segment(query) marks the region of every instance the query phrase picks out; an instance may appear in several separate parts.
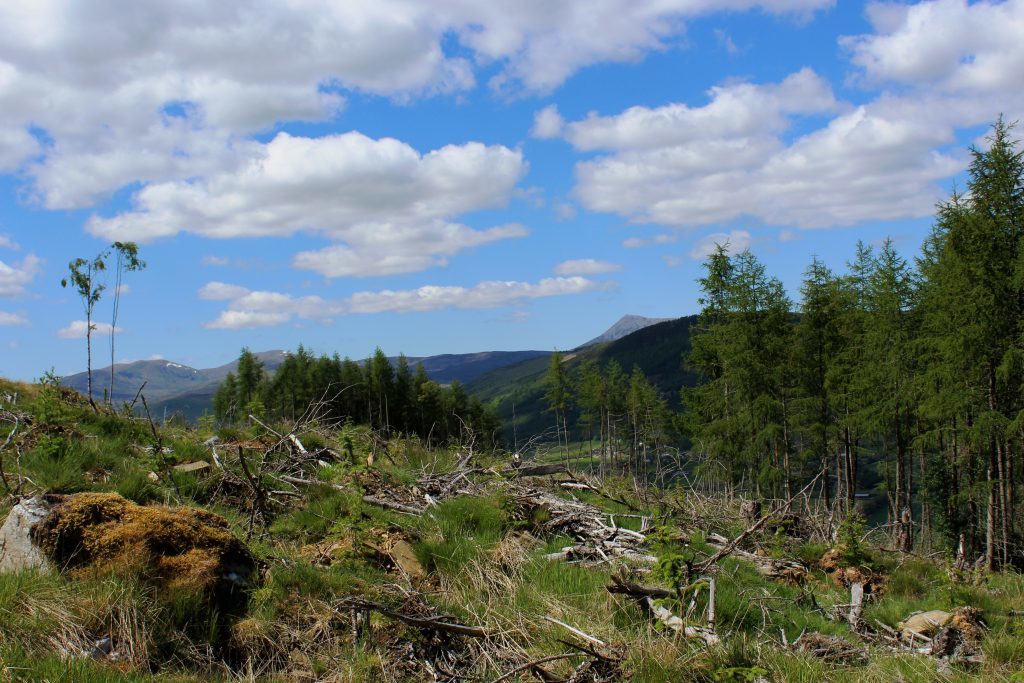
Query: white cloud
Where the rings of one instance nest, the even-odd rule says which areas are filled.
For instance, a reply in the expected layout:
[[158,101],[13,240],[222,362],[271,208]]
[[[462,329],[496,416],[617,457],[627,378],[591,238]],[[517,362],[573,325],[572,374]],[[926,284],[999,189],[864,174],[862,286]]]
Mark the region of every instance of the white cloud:
[[[83,320],[77,320],[69,323],[69,325],[57,331],[57,336],[64,339],[85,339],[88,326],[87,322]],[[111,331],[112,327],[109,323],[93,322],[92,326],[93,330],[93,335],[108,335]],[[123,332],[123,327],[112,328],[119,333]]]
[[557,105],[552,104],[540,110],[535,114],[533,126],[531,132],[532,136],[539,139],[553,139],[561,136],[564,125],[564,121],[558,110]]
[[[637,222],[650,222],[676,227],[711,225],[750,216],[766,224],[817,227],[854,224],[866,220],[930,215],[943,192],[936,182],[962,170],[966,159],[958,152],[951,156],[936,149],[954,141],[952,125],[939,119],[945,115],[942,103],[922,97],[904,99],[887,96],[853,109],[836,103],[827,84],[806,68],[775,85],[732,84],[712,89],[710,102],[701,108],[675,104],[655,109],[635,107],[615,117],[592,117],[566,125],[566,137],[580,150],[608,150],[603,156],[577,164],[577,197],[590,210],[616,213]],[[798,117],[836,114],[825,126],[786,141],[786,133]]]
[[346,2],[318,0],[284,3],[262,0],[246,4],[172,1],[140,4],[127,13],[121,3],[102,0],[88,3],[40,2],[5,3],[0,9],[0,174],[25,168],[42,202],[50,208],[81,208],[132,182],[160,183],[214,173],[230,163],[232,151],[249,135],[283,121],[320,121],[335,118],[352,91],[405,99],[474,88],[478,69],[497,74],[490,85],[499,90],[549,92],[580,69],[596,63],[636,61],[652,50],[665,50],[685,28],[685,21],[719,11],[761,9],[771,13],[803,15],[834,4],[834,0],[609,0],[599,3],[553,3],[536,0],[465,0]]
[[293,262],[296,268],[312,270],[328,277],[350,277],[392,275],[421,271],[431,267],[447,265],[447,258],[465,249],[483,245],[495,241],[526,236],[529,232],[521,225],[513,224],[477,231],[463,225],[434,221],[426,224],[414,225],[397,225],[391,224],[365,225],[354,231],[348,241],[352,246],[337,246],[297,254]]
[[19,246],[10,236],[0,233],[0,248],[4,249],[13,250],[19,250]]
[[790,115],[835,112],[839,107],[828,83],[810,69],[805,68],[789,76],[777,84],[737,83],[712,87],[709,91],[710,103],[701,107],[693,107],[683,104],[671,104],[656,108],[635,106],[618,115],[606,117],[591,115],[581,121],[566,124],[566,138],[578,149],[585,151],[608,149],[619,151],[638,150],[657,150],[686,145],[699,152],[703,142],[756,140],[760,137],[786,130]]
[[544,278],[536,283],[509,281],[485,281],[471,287],[430,285],[408,290],[359,291],[344,299],[330,300],[318,296],[298,297],[277,292],[253,291],[239,287],[231,291],[222,283],[211,283],[219,293],[233,295],[227,309],[205,326],[214,329],[237,329],[281,325],[297,319],[326,322],[343,315],[358,314],[424,312],[443,309],[477,309],[498,308],[531,299],[577,294],[607,288],[609,284],[592,281],[582,277]]
[[351,313],[420,312],[448,308],[469,309],[494,308],[515,303],[522,300],[583,293],[603,288],[602,284],[579,277],[544,278],[535,284],[515,281],[494,281],[482,282],[472,287],[443,286],[426,286],[413,290],[399,291],[361,292],[353,295],[348,299]]
[[198,293],[200,298],[206,300],[229,300],[238,298],[247,294],[250,290],[240,286],[215,281],[208,283],[201,288]]
[[689,253],[690,258],[694,260],[702,260],[713,254],[718,246],[725,247],[727,253],[732,254],[740,253],[749,248],[753,242],[751,233],[745,230],[733,230],[727,233],[718,232],[707,235],[701,238],[694,244]]
[[13,262],[9,265],[0,259],[0,297],[12,297],[24,294],[26,287],[40,271],[42,264],[42,260],[33,254],[29,254],[20,262]]
[[853,62],[863,68],[865,81],[871,83],[895,82],[917,86],[928,85],[947,91],[988,93],[996,89],[1007,91],[1024,88],[1024,4],[1016,0],[1005,2],[984,1],[969,3],[965,0],[938,0],[907,5],[874,3],[868,6],[868,17],[877,33],[845,38],[840,42],[852,52]]
[[413,272],[440,264],[461,250],[527,234],[524,227],[512,224],[479,231],[451,222],[456,215],[505,204],[527,167],[519,151],[476,143],[446,146],[422,155],[404,142],[389,138],[375,140],[355,132],[317,138],[295,137],[282,132],[267,144],[249,148],[250,157],[238,163],[235,169],[202,179],[149,185],[134,195],[134,209],[109,218],[93,217],[88,222],[87,231],[107,239],[145,241],[187,232],[211,238],[286,236],[302,231],[320,234],[340,244],[296,255],[294,265],[331,277],[379,275]]
[[202,265],[210,267],[222,267],[230,265],[230,259],[226,257],[220,257],[211,255],[207,255],[202,258]]
[[781,230],[778,235],[778,240],[781,242],[788,242],[797,240],[801,237],[797,231],[789,230]]
[[680,266],[684,262],[679,257],[672,255],[663,255],[662,258],[666,265],[671,268],[675,268]]
[[626,248],[633,249],[645,247],[654,244],[669,244],[677,242],[679,237],[677,234],[666,233],[662,233],[649,238],[632,237],[626,239],[622,242],[622,246]]
[[29,324],[28,319],[19,314],[4,311],[0,311],[0,326],[25,326]]
[[554,267],[553,272],[557,275],[563,276],[570,275],[592,275],[622,271],[622,266],[614,263],[592,259],[576,259],[562,262]]

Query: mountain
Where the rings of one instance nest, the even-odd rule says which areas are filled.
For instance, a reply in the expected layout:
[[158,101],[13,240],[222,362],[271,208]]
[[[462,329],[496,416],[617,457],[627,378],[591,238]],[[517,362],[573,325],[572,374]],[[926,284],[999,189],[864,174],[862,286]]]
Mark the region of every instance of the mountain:
[[[141,386],[145,385],[144,393],[155,417],[178,414],[189,420],[194,420],[212,409],[212,402],[217,389],[227,375],[237,369],[237,360],[214,368],[198,369],[163,359],[116,364],[114,402],[132,401]],[[446,354],[434,356],[408,358],[412,368],[421,363],[430,378],[442,384],[449,384],[454,381],[467,383],[482,375],[506,366],[538,358],[547,358],[550,353],[542,351],[493,351],[462,354]],[[100,400],[110,388],[110,366],[93,370],[93,395]],[[272,350],[254,354],[263,362],[266,369],[272,373],[278,368],[287,356],[286,351]],[[86,395],[88,386],[87,373],[83,372],[61,378],[63,384]],[[397,364],[398,358],[393,357],[391,362]]]
[[[164,359],[156,359],[115,364],[114,404],[132,400],[140,388],[145,384],[144,394],[150,402],[159,402],[175,396],[205,391],[211,384],[214,391],[227,375],[237,368],[237,360],[215,368],[198,369]],[[93,397],[102,398],[110,389],[110,366],[93,370]],[[88,389],[88,377],[86,371],[61,378],[63,384],[85,395]],[[268,370],[273,371],[282,363],[288,353],[276,350],[256,353]]]
[[602,334],[582,345],[582,347],[586,347],[594,345],[618,340],[646,327],[671,320],[667,318],[650,318],[634,315],[625,315]]
[[[584,346],[562,355],[571,374],[584,359],[591,359],[602,365],[615,359],[628,374],[637,365],[675,410],[681,405],[679,391],[682,386],[694,386],[697,377],[683,368],[683,354],[690,350],[690,328],[696,315],[652,324],[614,341]],[[506,436],[510,442],[522,442],[531,436],[551,427],[553,418],[547,410],[544,381],[549,365],[549,354],[492,371],[469,382],[466,387],[468,392],[495,408],[507,431]],[[569,423],[574,423],[577,417],[570,414]]]
[[[544,412],[538,402],[544,393],[540,386],[550,358],[550,351],[494,351],[407,358],[412,368],[421,363],[430,378],[442,384],[459,381],[486,400],[497,402],[501,416],[511,422],[512,404],[516,406],[516,422],[531,425],[539,424]],[[163,359],[116,364],[114,404],[132,400],[145,382],[144,392],[155,418],[177,414],[193,421],[212,409],[212,401],[218,387],[228,373],[237,370],[237,360],[213,368],[199,369]],[[680,321],[664,321],[627,314],[604,333],[567,356],[597,357],[602,363],[615,356],[628,372],[637,362],[658,386],[655,376],[665,375],[665,388],[669,387],[678,373],[679,351],[674,347],[676,332],[663,354],[652,353],[650,346],[661,330],[677,330],[672,325]],[[109,386],[110,370],[108,366],[93,371],[93,395],[100,400]],[[273,350],[255,353],[269,372],[275,371],[287,356],[287,351]],[[85,372],[63,377],[62,383],[84,394],[87,390],[87,377]],[[677,400],[678,387],[665,395],[671,400]],[[656,369],[660,362],[670,369]]]
[[[407,359],[411,367],[415,368],[417,364],[422,364],[428,376],[433,380],[441,384],[450,384],[453,380],[464,384],[473,380],[480,376],[500,368],[537,358],[548,358],[550,352],[529,350],[527,351],[497,351],[460,354],[448,354],[426,357],[416,357]],[[398,357],[391,358],[393,364],[397,363]]]

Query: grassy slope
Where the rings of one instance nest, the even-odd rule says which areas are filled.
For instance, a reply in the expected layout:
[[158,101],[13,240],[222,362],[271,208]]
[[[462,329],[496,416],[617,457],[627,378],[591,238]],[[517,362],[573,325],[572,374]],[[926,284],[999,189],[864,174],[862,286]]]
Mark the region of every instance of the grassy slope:
[[[367,548],[388,536],[408,539],[429,575],[415,584],[433,606],[469,623],[481,624],[500,633],[490,662],[460,673],[493,680],[519,662],[566,652],[567,631],[543,618],[559,619],[607,642],[625,657],[622,675],[633,681],[746,681],[762,674],[772,681],[1008,680],[1024,667],[1024,629],[1013,611],[1024,609],[1024,578],[1011,574],[982,577],[976,582],[952,582],[942,563],[874,552],[875,567],[890,576],[883,598],[868,605],[865,618],[893,625],[913,611],[971,605],[983,608],[991,630],[983,642],[987,659],[982,669],[939,675],[932,659],[873,647],[868,665],[829,665],[808,655],[789,654],[778,642],[782,631],[790,642],[804,630],[840,635],[856,643],[844,621],[827,618],[831,607],[849,598],[818,570],[803,587],[786,586],[763,578],[746,562],[729,558],[720,564],[717,624],[725,643],[713,648],[669,636],[632,603],[606,591],[611,568],[585,568],[542,558],[569,541],[542,532],[543,517],[518,519],[502,492],[450,498],[419,518],[367,505],[361,496],[370,485],[402,490],[423,472],[450,470],[458,454],[454,449],[428,452],[411,442],[379,443],[359,428],[306,434],[307,446],[330,445],[343,453],[351,446],[356,464],[341,462],[307,473],[324,481],[274,513],[265,533],[256,533],[251,546],[265,567],[263,582],[252,592],[246,612],[230,623],[197,604],[173,600],[146,588],[145,577],[125,567],[108,567],[67,576],[28,573],[0,576],[0,668],[6,680],[145,681],[235,680],[236,674],[209,655],[227,644],[235,668],[251,667],[259,680],[426,680],[425,671],[406,670],[408,648],[427,647],[419,632],[374,615],[360,645],[353,647],[348,611],[337,609],[341,599],[356,594],[386,601],[410,581]],[[21,451],[20,468],[10,451],[3,453],[7,477],[26,476],[25,492],[116,491],[140,503],[168,502],[202,506],[224,515],[242,537],[248,528],[245,502],[219,486],[217,476],[172,475],[154,482],[146,475],[176,462],[208,457],[207,433],[168,428],[160,436],[173,452],[165,459],[146,450],[154,442],[148,424],[95,413],[71,397],[61,401],[53,391],[21,386],[18,409],[34,416],[34,425],[19,431],[13,442]],[[756,540],[773,554],[815,559],[825,547],[765,534]],[[119,663],[96,662],[74,653],[108,633],[129,654]],[[679,545],[677,528],[669,522],[652,550],[664,557],[708,550],[696,537],[687,549]],[[724,502],[719,514],[701,518],[698,526],[731,536],[740,530],[734,508]],[[667,509],[646,507],[624,485],[605,483],[650,515],[670,509],[690,510],[684,492],[666,494]],[[221,430],[224,442],[260,438],[261,429]],[[619,514],[626,508],[591,494],[580,498]],[[554,662],[549,669],[567,677],[568,664]],[[457,642],[446,644],[456,652],[476,645]],[[372,452],[377,465],[367,468],[364,458]],[[13,387],[0,381],[0,398]],[[642,581],[659,583],[657,570]],[[4,439],[11,425],[0,424]],[[5,495],[0,514],[11,504]]]

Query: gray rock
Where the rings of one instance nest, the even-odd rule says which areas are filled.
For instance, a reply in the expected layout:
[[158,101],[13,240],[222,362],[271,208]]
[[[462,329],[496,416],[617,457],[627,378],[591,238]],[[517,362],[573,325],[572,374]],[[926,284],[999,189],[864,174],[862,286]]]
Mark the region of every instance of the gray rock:
[[42,571],[50,571],[52,566],[49,560],[32,541],[31,528],[50,513],[50,507],[40,498],[24,499],[12,508],[0,530],[0,573],[8,573],[26,569],[36,569]]

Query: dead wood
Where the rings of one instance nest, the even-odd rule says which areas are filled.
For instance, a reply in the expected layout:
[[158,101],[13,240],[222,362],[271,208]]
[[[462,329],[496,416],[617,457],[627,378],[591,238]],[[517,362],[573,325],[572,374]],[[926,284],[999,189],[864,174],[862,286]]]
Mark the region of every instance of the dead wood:
[[620,574],[612,574],[612,583],[606,587],[609,593],[627,595],[637,599],[645,597],[662,598],[670,598],[676,596],[675,592],[665,588],[650,586],[645,586],[631,582],[626,579]]
[[438,631],[475,638],[486,638],[491,635],[485,627],[462,624],[445,615],[437,614],[426,616],[419,616],[394,610],[382,604],[360,598],[348,598],[343,601],[344,606],[351,609],[373,610],[382,615],[419,629]]
[[554,475],[554,474],[567,473],[567,467],[563,464],[546,464],[541,465],[514,467],[499,471],[504,475],[510,477],[524,477]]
[[851,603],[848,615],[848,621],[852,630],[855,632],[859,631],[863,626],[863,622],[861,615],[863,607],[864,591],[864,583],[857,582],[851,585]]
[[708,646],[717,644],[721,641],[713,629],[686,625],[683,620],[664,607],[657,605],[652,597],[644,597],[640,601],[652,615],[669,628],[686,638],[703,640]]
[[832,664],[850,664],[867,661],[867,653],[864,649],[853,644],[838,636],[826,635],[818,633],[801,634],[801,635],[791,646],[792,651],[807,653]]
[[364,495],[362,500],[367,503],[407,514],[419,516],[423,514],[423,509],[395,502],[386,500],[369,495]]
[[582,656],[578,653],[573,652],[549,656],[534,660],[518,667],[495,679],[493,683],[500,683],[504,681],[511,680],[515,675],[524,671],[532,669],[548,662]]
[[802,489],[791,497],[777,509],[762,516],[738,536],[730,541],[712,556],[695,567],[696,573],[703,573],[707,571],[723,558],[735,552],[739,544],[761,528],[775,516],[788,510],[793,501],[812,488],[821,477],[825,470],[821,471]]

